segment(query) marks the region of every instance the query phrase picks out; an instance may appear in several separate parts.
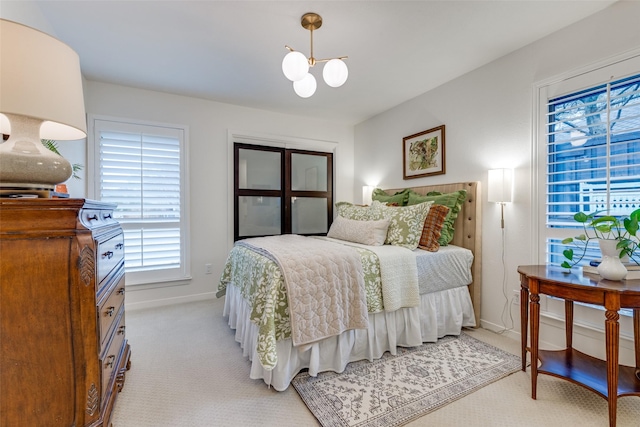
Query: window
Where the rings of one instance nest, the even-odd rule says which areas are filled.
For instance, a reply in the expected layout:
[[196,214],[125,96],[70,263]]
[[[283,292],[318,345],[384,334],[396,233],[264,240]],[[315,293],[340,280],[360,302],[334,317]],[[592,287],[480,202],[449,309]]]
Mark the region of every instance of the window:
[[[551,228],[577,228],[572,216],[579,211],[589,213],[600,212],[604,215],[619,215],[626,214],[640,207],[640,74],[547,100],[547,119],[546,188],[547,198],[546,227]],[[547,261],[554,264],[562,262],[562,251],[564,247],[557,238],[549,238],[547,244]],[[592,258],[598,257],[598,249],[594,246]]]
[[[559,265],[564,259],[562,252],[566,247],[560,243],[564,238],[577,235],[581,227],[573,221],[573,215],[578,212],[619,215],[637,209],[640,204],[640,54],[576,72],[573,76],[537,86],[537,104],[536,151],[539,155],[534,160],[534,186],[537,190],[535,231],[537,235],[537,263]],[[602,330],[602,315],[589,308],[578,306],[576,313],[579,322],[590,325],[595,329]],[[553,317],[563,318],[563,305],[548,297],[541,301],[543,311]],[[594,242],[583,262],[600,257],[599,247]],[[628,320],[621,320],[623,335],[630,327]],[[631,314],[623,309],[622,314]]]
[[250,237],[293,233],[310,235],[327,233],[333,214],[333,193],[332,188],[333,154],[329,153],[238,143],[234,143],[234,240]]
[[187,248],[187,226],[185,169],[186,131],[184,127],[126,122],[108,119],[94,118],[93,122],[93,134],[92,155],[95,167],[95,176],[93,180],[93,198],[118,205],[113,215],[122,225],[125,241],[125,270],[127,274],[127,285],[179,280],[190,277],[186,260]]

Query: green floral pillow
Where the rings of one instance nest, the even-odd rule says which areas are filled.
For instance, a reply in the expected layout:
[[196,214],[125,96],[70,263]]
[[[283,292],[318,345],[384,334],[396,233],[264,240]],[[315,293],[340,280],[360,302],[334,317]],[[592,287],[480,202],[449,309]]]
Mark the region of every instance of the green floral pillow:
[[372,214],[371,207],[367,206],[363,206],[355,205],[351,203],[347,202],[339,202],[335,204],[338,215],[344,218],[354,220],[366,221],[378,219],[383,219],[381,218],[372,218]]
[[385,244],[400,246],[413,250],[417,248],[421,237],[426,217],[433,202],[429,202],[418,204],[411,206],[389,206],[378,201],[373,201],[371,210],[375,219],[389,219],[390,221]]
[[395,204],[399,206],[406,206],[409,196],[409,189],[407,189],[397,192],[393,195],[388,195],[383,189],[375,188],[372,193],[372,200],[377,201],[388,204]]
[[441,235],[438,241],[441,246],[446,246],[453,240],[454,230],[454,223],[467,196],[466,190],[460,190],[449,193],[430,192],[426,196],[418,194],[411,190],[410,190],[408,202],[409,206],[431,201],[435,204],[443,205],[449,207],[449,212],[446,217],[441,231]]

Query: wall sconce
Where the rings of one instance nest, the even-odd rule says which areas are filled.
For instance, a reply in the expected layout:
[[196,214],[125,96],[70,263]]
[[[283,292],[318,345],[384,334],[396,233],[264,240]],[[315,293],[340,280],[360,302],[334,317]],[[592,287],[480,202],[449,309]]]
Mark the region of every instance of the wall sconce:
[[362,187],[362,204],[365,205],[371,205],[372,203],[372,193],[375,188],[374,186],[370,186],[366,185]]
[[494,169],[488,171],[488,201],[497,203],[501,205],[501,228],[504,228],[504,205],[513,201],[513,169]]

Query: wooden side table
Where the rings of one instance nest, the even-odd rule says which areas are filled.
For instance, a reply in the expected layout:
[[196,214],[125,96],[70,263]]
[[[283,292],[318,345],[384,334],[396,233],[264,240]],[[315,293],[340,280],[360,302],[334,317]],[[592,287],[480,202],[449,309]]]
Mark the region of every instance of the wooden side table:
[[[620,281],[608,281],[594,275],[584,275],[580,272],[568,272],[562,268],[544,265],[518,266],[521,282],[521,330],[522,370],[526,372],[526,353],[529,348],[531,355],[532,398],[536,400],[537,377],[538,373],[550,375],[565,379],[586,388],[607,399],[609,410],[609,426],[616,426],[617,398],[621,396],[640,396],[640,280]],[[573,314],[573,305],[574,301],[597,305],[605,307],[606,362],[590,356],[572,348]],[[540,294],[565,299],[566,349],[553,351],[539,349]],[[619,311],[622,307],[633,309],[634,340],[635,348],[635,367],[622,366],[618,364],[619,350]],[[527,324],[529,320],[531,335],[530,348],[527,347]]]

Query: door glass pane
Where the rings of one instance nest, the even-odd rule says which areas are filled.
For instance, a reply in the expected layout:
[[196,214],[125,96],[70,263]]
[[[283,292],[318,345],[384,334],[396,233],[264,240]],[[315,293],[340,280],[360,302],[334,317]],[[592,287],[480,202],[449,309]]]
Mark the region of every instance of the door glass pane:
[[238,203],[239,236],[245,237],[250,236],[275,235],[281,234],[281,205],[279,197],[245,196],[240,196]]
[[239,189],[256,189],[281,190],[281,178],[280,174],[281,166],[281,156],[279,152],[253,150],[247,149],[239,149],[238,163],[239,185]]
[[291,209],[292,233],[297,234],[308,234],[325,233],[328,231],[327,218],[327,198],[292,197]]
[[324,156],[293,153],[291,155],[291,191],[327,191],[327,157]]

